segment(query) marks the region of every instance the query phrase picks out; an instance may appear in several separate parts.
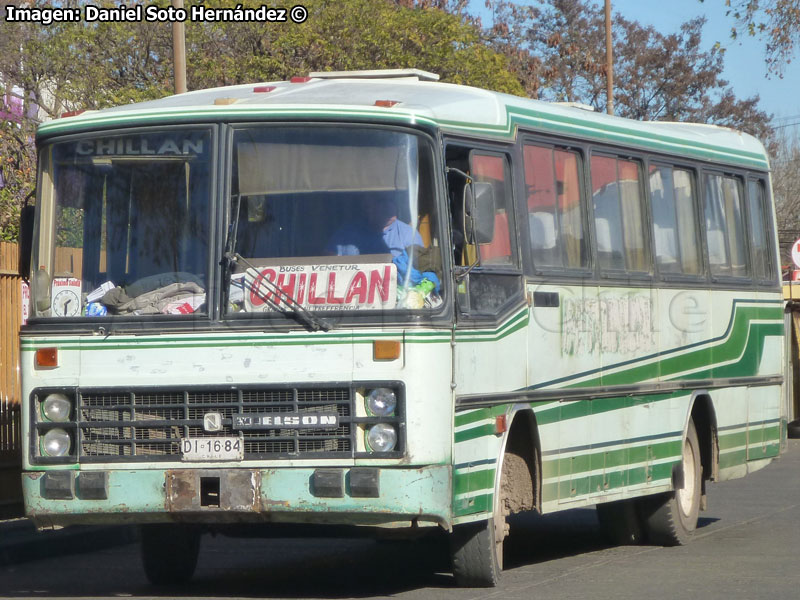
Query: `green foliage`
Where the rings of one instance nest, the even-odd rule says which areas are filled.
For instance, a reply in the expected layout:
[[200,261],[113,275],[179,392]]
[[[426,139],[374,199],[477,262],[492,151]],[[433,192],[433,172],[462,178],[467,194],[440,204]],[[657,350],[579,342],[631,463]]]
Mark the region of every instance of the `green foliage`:
[[[303,24],[279,23],[187,23],[187,58],[190,87],[199,88],[257,81],[281,80],[315,71],[402,68],[417,68],[438,73],[444,81],[481,87],[514,94],[524,94],[520,83],[509,70],[506,58],[483,43],[478,29],[458,16],[433,8],[400,6],[388,0],[310,0],[304,4],[310,13]],[[203,4],[210,7],[230,5],[223,0],[209,0]],[[258,7],[262,3],[257,0],[245,0],[244,6]]]
[[[443,80],[517,94],[524,90],[509,69],[506,58],[482,42],[479,29],[463,17],[440,9],[435,3],[415,7],[413,3],[384,0],[308,0],[309,17],[303,24],[186,22],[187,74],[190,89],[268,80],[280,80],[314,71],[414,67],[439,73]],[[55,23],[48,26],[0,21],[0,73],[40,106],[42,114],[53,118],[68,110],[95,109],[159,98],[172,93],[172,26],[168,23]],[[35,159],[31,139],[37,120],[29,120],[21,128],[6,123],[0,131],[0,154],[6,187],[0,190],[0,239],[16,239],[20,206],[35,186]],[[73,227],[66,227],[58,240],[68,245],[80,245]],[[231,7],[227,0],[207,0],[206,7]],[[111,8],[118,4],[112,0],[98,0],[92,4]],[[62,6],[81,6],[83,0],[64,0]],[[442,7],[463,10],[463,3],[443,3]],[[261,0],[243,0],[246,7],[260,7]],[[30,6],[46,6],[50,3],[34,0]],[[157,0],[165,7],[170,0]]]
[[800,43],[800,0],[725,0],[726,15],[734,20],[734,25],[731,30],[731,39],[737,39],[741,30],[750,36],[760,38],[765,44],[765,58],[768,69],[773,74],[780,75],[791,62]]
[[[676,33],[666,34],[616,14],[612,25],[614,66],[614,114],[639,120],[656,120],[712,123],[736,128],[757,136],[769,146],[771,142],[770,116],[758,109],[759,96],[740,100],[721,76],[724,68],[723,53],[718,45],[705,50],[702,45],[703,18],[684,22]],[[538,7],[523,7],[502,1],[497,7],[498,19],[489,34],[496,48],[511,57],[513,66],[528,91],[545,100],[580,102],[588,104],[603,112],[607,109],[606,84],[605,23],[604,9],[590,0],[538,0]]]
[[35,187],[36,161],[32,137],[32,128],[26,124],[21,125],[14,122],[0,120],[0,169],[4,185],[0,189],[0,241],[16,241],[19,233],[19,221],[20,211],[26,199],[32,196]]

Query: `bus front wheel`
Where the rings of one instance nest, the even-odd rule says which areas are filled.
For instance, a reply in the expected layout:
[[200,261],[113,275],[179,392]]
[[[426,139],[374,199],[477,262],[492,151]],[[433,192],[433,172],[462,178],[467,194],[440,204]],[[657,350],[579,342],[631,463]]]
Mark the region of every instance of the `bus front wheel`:
[[149,582],[155,585],[175,585],[187,582],[193,575],[198,561],[201,533],[198,529],[190,526],[171,524],[160,524],[156,525],[142,525],[141,530],[141,540],[142,560],[145,573]]
[[[508,495],[513,488],[508,480],[515,473],[529,473],[525,459],[518,454],[509,451],[504,454],[500,483],[494,495],[494,502],[492,515],[489,519],[455,526],[450,538],[451,546],[452,569],[457,585],[461,587],[495,587],[499,582],[503,568],[503,559],[504,541],[508,534],[509,528],[506,518],[510,513]],[[528,478],[528,486],[533,485]]]
[[643,523],[648,540],[652,543],[668,546],[683,545],[689,541],[697,526],[702,493],[702,466],[699,440],[694,423],[690,421],[682,448],[683,486],[672,493],[642,500],[642,511]]

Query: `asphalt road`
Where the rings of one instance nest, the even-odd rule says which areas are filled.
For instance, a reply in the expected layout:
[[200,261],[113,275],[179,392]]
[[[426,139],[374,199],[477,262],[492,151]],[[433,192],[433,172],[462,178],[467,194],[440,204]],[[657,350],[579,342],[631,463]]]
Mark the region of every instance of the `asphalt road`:
[[363,598],[391,596],[405,599],[544,598],[551,600],[581,599],[650,600],[694,598],[713,599],[800,598],[800,441],[790,440],[790,450],[771,466],[743,479],[709,486],[709,509],[701,515],[700,529],[689,546],[670,548],[643,546],[609,547],[600,536],[593,510],[576,510],[544,517],[526,516],[513,522],[506,555],[506,572],[501,586],[493,589],[456,589],[436,544],[380,542],[369,540],[230,539],[205,537],[196,576],[189,585],[176,589],[150,587],[141,570],[138,545],[132,544],[101,551],[40,560],[0,569],[0,597],[125,598]]

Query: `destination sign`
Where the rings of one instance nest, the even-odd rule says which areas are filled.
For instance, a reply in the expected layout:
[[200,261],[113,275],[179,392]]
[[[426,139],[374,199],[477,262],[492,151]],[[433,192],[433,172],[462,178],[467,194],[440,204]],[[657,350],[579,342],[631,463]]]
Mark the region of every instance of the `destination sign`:
[[[249,312],[268,312],[287,308],[286,295],[307,310],[314,311],[390,309],[395,307],[397,300],[397,276],[396,267],[393,263],[382,264],[289,265],[264,267],[248,270],[245,279],[245,310]],[[275,286],[281,291],[276,292]]]

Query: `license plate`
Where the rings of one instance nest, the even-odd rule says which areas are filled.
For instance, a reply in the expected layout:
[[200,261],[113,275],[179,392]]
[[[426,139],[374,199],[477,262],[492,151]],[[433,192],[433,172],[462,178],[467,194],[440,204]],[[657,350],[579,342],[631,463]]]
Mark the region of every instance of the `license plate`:
[[187,461],[218,461],[239,460],[243,460],[243,443],[241,438],[221,437],[210,437],[208,438],[185,438],[181,440],[182,460]]

